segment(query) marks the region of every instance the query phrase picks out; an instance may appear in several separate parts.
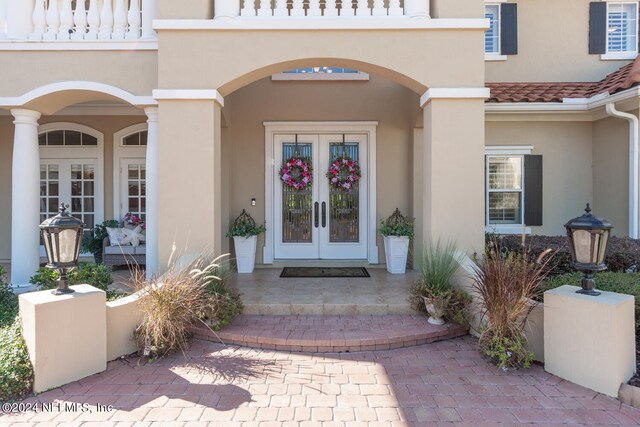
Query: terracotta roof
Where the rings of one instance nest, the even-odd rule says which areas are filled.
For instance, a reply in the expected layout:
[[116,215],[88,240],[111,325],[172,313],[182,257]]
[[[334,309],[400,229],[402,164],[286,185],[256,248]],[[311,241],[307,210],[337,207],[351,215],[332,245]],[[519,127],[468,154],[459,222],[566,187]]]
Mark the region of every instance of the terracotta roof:
[[598,82],[563,82],[495,83],[489,83],[485,85],[491,89],[490,98],[486,101],[491,103],[508,102],[562,102],[564,98],[588,98],[603,93],[613,94],[630,88],[640,83],[640,55],[634,62],[630,63],[611,73]]

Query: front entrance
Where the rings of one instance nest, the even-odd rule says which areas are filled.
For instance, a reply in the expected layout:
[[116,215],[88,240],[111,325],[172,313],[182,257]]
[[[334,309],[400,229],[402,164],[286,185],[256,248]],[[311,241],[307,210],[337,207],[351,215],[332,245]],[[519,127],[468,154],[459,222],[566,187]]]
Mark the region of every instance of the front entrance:
[[[273,259],[278,260],[301,259],[332,260],[366,260],[370,258],[370,188],[371,183],[370,158],[370,136],[367,132],[359,133],[347,130],[343,133],[312,133],[302,128],[299,132],[274,132],[271,136],[273,167],[270,176],[273,219],[272,235],[273,241]],[[280,178],[281,164],[293,156],[305,158],[312,167],[312,185],[299,191],[285,185]],[[358,163],[362,176],[350,191],[333,188],[326,175],[330,165],[339,157],[347,157]]]

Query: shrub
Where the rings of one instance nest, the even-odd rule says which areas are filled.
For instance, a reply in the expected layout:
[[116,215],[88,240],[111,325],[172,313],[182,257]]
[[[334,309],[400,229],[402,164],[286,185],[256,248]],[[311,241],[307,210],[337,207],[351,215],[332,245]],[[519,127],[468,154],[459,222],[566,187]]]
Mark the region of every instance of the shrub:
[[474,291],[478,293],[482,302],[481,313],[485,326],[480,335],[479,344],[481,353],[501,369],[506,370],[528,367],[534,355],[525,349],[526,339],[524,333],[525,322],[532,307],[528,300],[536,295],[546,276],[546,264],[541,262],[548,252],[543,252],[536,262],[529,261],[530,255],[526,251],[501,253],[498,246],[490,243],[477,270],[473,286]]
[[19,318],[16,315],[13,322],[10,326],[0,329],[0,401],[18,399],[23,397],[31,392],[33,385],[33,370],[27,349],[22,336]]
[[471,297],[464,291],[452,288],[451,281],[459,266],[460,257],[456,255],[456,249],[455,244],[450,242],[444,245],[438,240],[435,244],[431,243],[423,252],[418,268],[419,278],[411,287],[409,301],[416,311],[427,314],[423,297],[432,298],[437,298],[445,309],[444,319],[460,324],[468,324],[468,308],[471,302]]
[[[550,275],[555,275],[574,272],[567,236],[529,236],[526,248],[526,253],[529,261],[534,261],[544,252],[548,249],[552,249],[556,254],[548,261],[547,266]],[[640,240],[616,237],[610,237],[605,262],[611,272],[623,272],[631,268],[640,266]],[[500,236],[486,235],[486,242],[496,241],[502,253],[515,252],[522,252],[522,236],[510,235]]]
[[[635,297],[635,310],[636,332],[640,336],[640,273],[603,272],[595,274],[596,287],[598,290],[614,292],[631,295]],[[545,282],[540,291],[538,299],[540,300],[545,291],[556,288],[563,285],[568,285],[581,286],[581,281],[583,274],[576,272],[550,278]]]
[[393,214],[385,220],[381,221],[381,225],[379,231],[382,236],[389,236],[408,237],[412,239],[414,235],[414,220],[402,215],[397,207]]
[[229,269],[226,265],[222,265],[213,271],[214,276],[208,282],[207,287],[210,297],[209,307],[206,313],[204,313],[203,320],[207,320],[211,328],[218,330],[229,323],[238,315],[243,311],[244,307],[241,301],[240,293],[228,283],[228,273]]
[[[110,269],[104,265],[89,263],[81,263],[78,268],[71,271],[68,275],[69,285],[88,284],[105,291],[108,291],[108,288],[113,282]],[[57,286],[57,280],[59,277],[59,271],[44,267],[38,269],[35,275],[30,278],[30,283],[38,286],[40,290],[55,289]]]
[[162,357],[172,352],[186,350],[190,333],[190,325],[204,316],[210,308],[209,282],[216,277],[213,273],[220,266],[214,262],[206,262],[204,257],[200,257],[186,268],[179,268],[174,263],[163,277],[162,282],[155,278],[146,281],[143,273],[137,273],[134,279],[136,290],[142,293],[138,303],[142,316],[141,323],[134,332],[134,337],[140,351],[145,355],[153,358]]
[[115,220],[108,220],[100,224],[95,226],[93,230],[89,233],[85,233],[82,240],[81,251],[84,253],[92,253],[96,258],[101,257],[103,241],[108,235],[106,228],[108,227],[113,228],[117,228],[119,225],[119,221]]

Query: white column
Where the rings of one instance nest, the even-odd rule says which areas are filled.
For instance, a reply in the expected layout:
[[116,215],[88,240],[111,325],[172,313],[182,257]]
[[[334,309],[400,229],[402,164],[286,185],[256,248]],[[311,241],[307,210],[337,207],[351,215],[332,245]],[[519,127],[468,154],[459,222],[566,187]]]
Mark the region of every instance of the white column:
[[8,0],[7,9],[7,36],[11,39],[27,39],[29,34],[32,32],[32,17],[34,9],[34,0]]
[[11,112],[15,119],[12,172],[12,235],[11,258],[11,282],[13,286],[21,286],[28,285],[30,277],[35,273],[39,266],[39,247],[40,201],[39,197],[40,175],[40,164],[38,138],[38,120],[42,114],[35,111],[22,109],[12,109]]
[[156,0],[142,0],[142,39],[156,39],[156,34],[153,28],[153,21],[156,17]]
[[158,203],[158,143],[159,136],[158,123],[158,107],[149,107],[144,109],[148,119],[148,130],[146,160],[146,249],[146,275],[149,278],[158,272],[158,212],[159,208]]

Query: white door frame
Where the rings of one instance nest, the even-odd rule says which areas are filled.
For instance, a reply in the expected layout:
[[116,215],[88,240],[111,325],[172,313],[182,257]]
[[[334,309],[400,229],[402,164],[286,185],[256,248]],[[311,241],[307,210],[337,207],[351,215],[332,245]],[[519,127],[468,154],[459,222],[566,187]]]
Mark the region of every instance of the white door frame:
[[126,212],[123,213],[123,203],[122,201],[124,193],[122,189],[122,181],[121,176],[122,172],[121,167],[122,160],[140,160],[144,163],[146,156],[146,152],[147,146],[123,146],[123,140],[130,135],[148,130],[148,126],[146,122],[129,126],[114,133],[113,142],[113,217],[118,220],[122,218]]
[[376,134],[378,121],[312,122],[277,122],[267,121],[263,123],[265,127],[265,219],[267,230],[265,234],[265,245],[263,249],[263,262],[271,265],[274,261],[275,240],[274,233],[274,222],[275,212],[274,199],[275,169],[274,136],[278,133],[292,133],[331,134],[358,133],[367,135],[368,151],[367,161],[369,176],[369,180],[367,188],[368,198],[368,252],[367,259],[370,264],[378,264],[377,229],[377,200],[376,167]]

